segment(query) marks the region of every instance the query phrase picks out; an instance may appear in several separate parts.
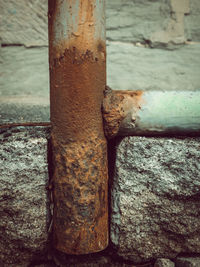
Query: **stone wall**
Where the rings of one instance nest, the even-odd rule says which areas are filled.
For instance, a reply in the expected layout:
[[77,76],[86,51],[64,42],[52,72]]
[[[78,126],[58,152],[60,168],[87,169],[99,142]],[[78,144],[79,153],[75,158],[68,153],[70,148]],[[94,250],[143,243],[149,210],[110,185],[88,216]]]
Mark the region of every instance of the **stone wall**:
[[0,152],[0,182],[1,186],[0,197],[0,260],[0,266],[25,266],[36,259],[42,259],[47,251],[48,229],[50,225],[50,221],[48,193],[47,189],[49,180],[48,175],[48,167],[47,163],[48,157],[47,153],[48,151],[47,146],[49,129],[41,127],[15,127],[13,128],[0,128],[0,141],[1,145]]
[[[111,220],[111,239],[110,246],[96,264],[100,266],[107,264],[115,266],[133,266],[133,262],[138,263],[150,262],[147,266],[200,266],[199,259],[184,257],[190,255],[197,256],[200,251],[199,228],[200,179],[199,152],[200,141],[198,137],[194,138],[167,137],[163,138],[137,137],[125,137],[110,142],[110,185],[112,198],[110,210]],[[134,89],[149,90],[200,90],[200,0],[107,0],[107,82],[113,89],[130,90]],[[39,265],[36,260],[47,259],[48,238],[50,223],[48,192],[48,174],[47,151],[48,128],[13,128],[0,129],[0,138],[2,145],[0,149],[1,170],[0,178],[3,189],[0,196],[0,233],[2,237],[0,244],[0,265],[5,266],[28,266],[30,262],[34,262],[33,266]],[[26,0],[16,1],[0,1],[0,13],[2,21],[0,31],[0,113],[0,124],[21,121],[26,122],[31,115],[37,122],[49,120],[49,102],[48,47],[47,34],[47,0]],[[117,261],[108,259],[112,253]],[[74,267],[73,260],[67,258],[68,262]],[[156,258],[170,258],[171,260],[160,259],[155,262]],[[91,265],[80,266],[95,266],[93,258]],[[19,114],[23,109],[23,117]],[[48,264],[54,267],[54,263]]]
[[[124,90],[130,89],[136,89],[149,90],[153,89],[168,90],[195,90],[200,89],[200,78],[199,74],[200,58],[199,53],[200,49],[200,4],[198,0],[161,0],[157,1],[147,0],[108,0],[106,5],[107,23],[107,71],[108,83],[112,88]],[[48,31],[47,22],[47,0],[36,1],[32,0],[26,1],[9,1],[0,1],[0,9],[2,20],[0,31],[1,51],[1,67],[3,70],[1,73],[1,90],[0,95],[7,96],[23,94],[31,96],[33,93],[35,97],[48,96],[48,47],[47,35]]]
[[116,140],[115,151],[114,173],[111,186],[112,190],[111,236],[111,240],[116,247],[118,254],[126,258],[141,263],[156,258],[174,258],[181,253],[200,253],[200,222],[199,218],[200,210],[200,154],[199,150],[200,144],[200,138],[168,138],[124,137],[126,138]]

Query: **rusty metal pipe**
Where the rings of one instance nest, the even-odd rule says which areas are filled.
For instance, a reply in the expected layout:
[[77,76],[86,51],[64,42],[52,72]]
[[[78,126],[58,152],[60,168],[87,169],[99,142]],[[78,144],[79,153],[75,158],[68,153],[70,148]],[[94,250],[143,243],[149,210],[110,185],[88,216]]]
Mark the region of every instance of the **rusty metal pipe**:
[[139,135],[147,136],[170,135],[195,135],[200,133],[200,90],[192,91],[117,91],[113,91],[108,86],[105,92],[105,97],[103,101],[103,108],[104,126],[106,135],[109,139],[116,136]]
[[54,170],[53,177],[53,199],[54,203],[53,220],[53,237],[54,247],[60,251],[70,254],[85,254],[103,250],[108,245],[108,222],[107,189],[108,178],[107,169],[107,143],[104,135],[101,108],[103,93],[106,83],[106,56],[105,33],[105,0],[49,0],[49,55],[50,77],[50,109],[52,128],[51,136],[53,151]]

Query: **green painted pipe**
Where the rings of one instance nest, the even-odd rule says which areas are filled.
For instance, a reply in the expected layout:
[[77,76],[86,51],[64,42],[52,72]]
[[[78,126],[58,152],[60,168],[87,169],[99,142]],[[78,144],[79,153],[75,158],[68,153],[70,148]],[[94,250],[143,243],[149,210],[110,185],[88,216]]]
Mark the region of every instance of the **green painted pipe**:
[[[200,90],[194,91],[112,91],[105,96],[103,107],[104,122],[107,136],[111,138],[117,135],[125,136],[128,135],[143,135],[147,136],[152,135],[168,135],[172,134],[179,135],[196,134],[200,133]],[[118,115],[121,114],[117,121],[116,107],[112,106],[112,101],[109,99],[115,99],[114,102],[118,102],[117,109],[119,110]],[[115,120],[115,131],[114,128],[114,118]]]

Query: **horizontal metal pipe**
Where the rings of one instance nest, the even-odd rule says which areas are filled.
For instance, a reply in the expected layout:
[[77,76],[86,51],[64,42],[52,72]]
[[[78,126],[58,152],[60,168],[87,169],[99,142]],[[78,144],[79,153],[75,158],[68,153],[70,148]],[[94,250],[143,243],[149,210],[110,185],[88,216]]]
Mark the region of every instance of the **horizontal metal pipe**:
[[105,132],[109,139],[117,135],[125,136],[128,135],[162,135],[173,134],[182,135],[196,133],[200,133],[200,91],[108,91],[105,96],[103,106],[104,124]]

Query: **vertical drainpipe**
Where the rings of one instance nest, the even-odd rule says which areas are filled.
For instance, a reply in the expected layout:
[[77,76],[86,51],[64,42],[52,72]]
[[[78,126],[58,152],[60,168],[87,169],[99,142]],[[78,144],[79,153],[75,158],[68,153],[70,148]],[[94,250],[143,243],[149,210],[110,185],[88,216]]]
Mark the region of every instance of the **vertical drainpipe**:
[[108,245],[108,221],[107,186],[108,182],[107,159],[107,143],[104,135],[101,110],[104,89],[106,84],[106,55],[105,32],[105,0],[49,0],[49,55],[50,77],[50,102],[52,130],[51,136],[53,151],[54,170],[53,177],[53,198],[54,203],[53,226],[53,237],[54,247],[58,250],[70,254],[87,254],[103,250]]

